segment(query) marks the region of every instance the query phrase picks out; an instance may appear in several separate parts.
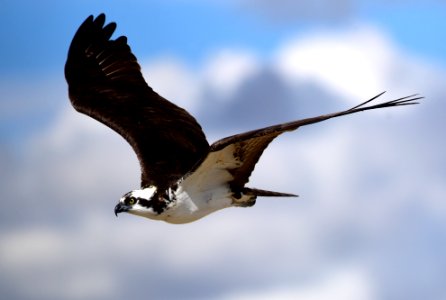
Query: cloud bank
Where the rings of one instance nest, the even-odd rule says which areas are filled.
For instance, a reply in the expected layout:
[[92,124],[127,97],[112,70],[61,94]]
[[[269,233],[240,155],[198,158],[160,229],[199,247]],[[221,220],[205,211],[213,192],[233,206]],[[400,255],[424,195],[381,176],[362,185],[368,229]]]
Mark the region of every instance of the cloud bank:
[[439,99],[446,91],[438,78],[443,78],[444,72],[401,51],[379,30],[361,25],[355,30],[344,32],[323,32],[289,41],[277,49],[276,55],[270,61],[262,61],[248,51],[227,49],[216,53],[198,70],[189,67],[174,57],[144,62],[145,77],[156,91],[195,113],[211,141],[233,133],[281,122],[347,108],[387,89],[392,91],[385,99],[421,92],[429,98],[421,106],[366,113],[298,130],[277,139],[264,154],[251,179],[250,186],[300,194],[299,199],[260,199],[254,208],[246,209],[227,209],[190,225],[177,226],[126,216],[114,219],[112,208],[121,195],[139,184],[138,163],[129,146],[115,133],[95,121],[74,112],[67,104],[48,127],[29,140],[23,153],[10,156],[2,170],[2,198],[15,200],[3,203],[0,242],[0,288],[7,299],[148,299],[387,299],[441,299],[445,294],[444,247],[446,240],[441,228],[445,228],[445,145],[438,128],[444,128],[445,105]]

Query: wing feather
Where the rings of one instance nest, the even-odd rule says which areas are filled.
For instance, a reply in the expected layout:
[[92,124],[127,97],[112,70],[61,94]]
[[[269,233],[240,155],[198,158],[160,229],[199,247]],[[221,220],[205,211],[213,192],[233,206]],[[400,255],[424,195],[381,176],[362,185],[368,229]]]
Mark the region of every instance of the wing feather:
[[74,37],[70,46],[65,67],[65,74],[69,89],[69,95],[71,102],[75,109],[103,123],[117,132],[127,140],[137,154],[141,168],[141,186],[151,185],[166,186],[182,177],[207,155],[209,147],[201,127],[195,119],[188,112],[165,99],[152,90],[147,84],[142,76],[138,62],[127,43],[127,37],[121,36],[112,41],[111,37],[116,28],[116,23],[105,24],[105,15],[101,14],[96,18],[89,16],[79,28]]
[[290,122],[267,127],[224,138],[211,145],[210,149],[210,153],[223,151],[228,147],[232,147],[233,151],[233,156],[240,162],[237,166],[229,170],[233,178],[231,185],[233,190],[241,192],[243,191],[256,164],[260,158],[263,152],[267,147],[276,137],[285,132],[295,130],[302,126],[317,123],[329,119],[362,111],[381,108],[418,104],[416,101],[423,98],[413,95],[373,105],[367,106],[365,105],[385,93],[382,93],[348,110]]

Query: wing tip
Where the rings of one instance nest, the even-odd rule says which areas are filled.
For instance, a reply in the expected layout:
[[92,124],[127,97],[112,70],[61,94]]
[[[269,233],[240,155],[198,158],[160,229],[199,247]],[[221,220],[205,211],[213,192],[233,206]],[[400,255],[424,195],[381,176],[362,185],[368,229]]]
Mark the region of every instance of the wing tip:
[[424,99],[425,97],[418,94],[413,94],[388,101],[368,106],[365,105],[375,100],[387,92],[383,91],[375,96],[345,111],[346,114],[361,111],[379,108],[392,107],[410,105],[414,105],[419,104],[418,100]]

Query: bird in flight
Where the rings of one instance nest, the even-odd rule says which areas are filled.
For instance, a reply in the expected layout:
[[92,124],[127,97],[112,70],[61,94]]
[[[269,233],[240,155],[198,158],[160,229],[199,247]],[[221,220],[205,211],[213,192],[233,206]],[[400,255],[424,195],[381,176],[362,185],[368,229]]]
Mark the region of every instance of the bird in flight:
[[250,175],[265,149],[275,138],[285,132],[295,130],[300,127],[333,118],[367,110],[416,104],[421,97],[413,95],[382,103],[372,105],[368,104],[383,94],[382,93],[350,109],[338,112],[276,125],[230,136],[209,144],[201,127],[193,116],[185,110],[157,94],[144,80],[139,65],[128,44],[126,36],[110,39],[116,28],[116,23],[105,24],[105,15],[101,14],[95,18],[90,15],[81,25],[75,34],[70,46],[65,67],[65,75],[68,85],[70,101],[76,110],[95,119],[116,131],[131,145],[139,160],[141,171],[141,188],[125,193],[114,209],[115,214],[125,212],[139,216],[178,224],[192,222],[218,210],[229,207],[249,207],[254,205],[258,196],[271,197],[292,197],[297,195],[247,187]]

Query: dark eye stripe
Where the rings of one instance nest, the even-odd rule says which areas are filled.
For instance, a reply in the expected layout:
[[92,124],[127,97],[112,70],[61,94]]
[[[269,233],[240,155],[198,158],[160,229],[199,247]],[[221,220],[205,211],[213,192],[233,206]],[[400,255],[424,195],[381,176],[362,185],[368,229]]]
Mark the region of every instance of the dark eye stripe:
[[165,201],[158,201],[153,199],[149,200],[142,198],[137,198],[138,204],[144,207],[148,208],[152,208],[153,210],[154,211],[159,214],[163,212],[167,206],[167,202]]
[[143,198],[137,198],[138,203],[142,206],[148,208],[152,206],[151,203],[151,199],[150,201]]

